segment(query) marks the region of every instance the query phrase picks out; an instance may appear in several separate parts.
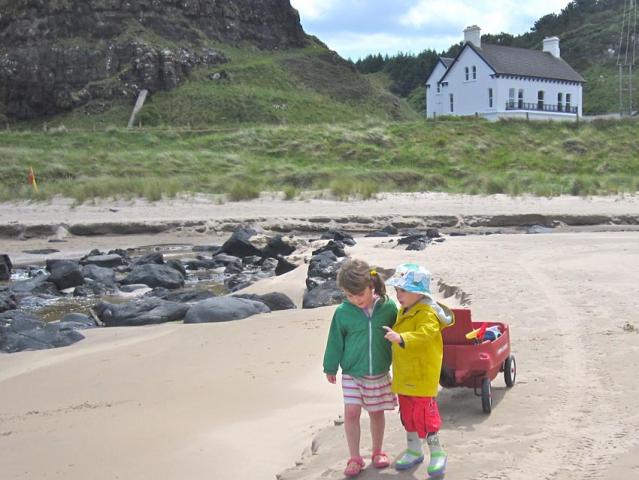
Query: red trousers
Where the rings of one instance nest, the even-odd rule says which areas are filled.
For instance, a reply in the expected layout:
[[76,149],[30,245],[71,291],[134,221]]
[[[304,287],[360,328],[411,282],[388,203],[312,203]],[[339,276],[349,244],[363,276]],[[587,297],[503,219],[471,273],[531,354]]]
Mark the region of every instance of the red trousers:
[[435,397],[418,397],[398,395],[401,420],[407,432],[417,432],[420,438],[424,438],[430,433],[434,433],[438,432],[441,426],[441,419]]

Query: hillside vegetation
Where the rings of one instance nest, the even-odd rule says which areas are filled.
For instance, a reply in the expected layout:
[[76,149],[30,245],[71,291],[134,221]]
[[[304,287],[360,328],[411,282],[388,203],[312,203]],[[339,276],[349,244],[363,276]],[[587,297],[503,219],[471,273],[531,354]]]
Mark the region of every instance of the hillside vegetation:
[[[230,59],[228,63],[212,67],[201,66],[193,70],[184,83],[173,90],[156,92],[150,96],[136,120],[136,125],[146,127],[154,126],[197,127],[221,125],[236,126],[240,124],[275,124],[279,125],[353,121],[368,116],[384,120],[412,120],[419,116],[406,102],[393,95],[382,85],[362,75],[350,64],[318,43],[302,49],[289,49],[277,51],[262,51],[249,47],[241,49],[220,44],[216,49],[222,52]],[[69,113],[33,122],[22,122],[19,126],[25,128],[55,127],[62,125],[68,128],[103,128],[109,126],[126,126],[132,109],[130,102],[114,102],[105,106],[102,101],[90,103]]]
[[[5,201],[21,198],[46,200],[54,195],[63,195],[81,202],[94,198],[142,196],[154,200],[183,193],[227,194],[229,199],[251,198],[263,191],[283,191],[288,199],[297,196],[302,191],[323,189],[341,198],[352,196],[369,197],[380,191],[430,191],[551,195],[567,194],[584,195],[639,191],[639,138],[635,121],[580,123],[507,122],[489,123],[481,119],[399,122],[371,120],[318,125],[219,127],[204,129],[120,129],[35,132],[31,131],[3,131],[0,135],[0,163],[4,166],[0,182],[0,200]],[[27,183],[26,175],[30,165],[34,168],[40,191],[37,195]]]
[[[537,20],[528,33],[516,36],[507,33],[482,35],[482,42],[535,49],[541,49],[544,37],[556,36],[560,38],[561,56],[588,81],[584,86],[584,115],[619,112],[617,53],[619,49],[624,5],[624,0],[573,0],[558,14],[549,14]],[[417,55],[403,54],[392,56],[371,55],[356,62],[357,68],[364,73],[384,72],[390,79],[390,91],[408,100],[417,111],[424,112],[425,93],[423,83],[434,66],[439,56],[454,57],[462,46],[460,42],[440,54],[429,48]],[[634,85],[639,85],[639,73],[636,68]]]

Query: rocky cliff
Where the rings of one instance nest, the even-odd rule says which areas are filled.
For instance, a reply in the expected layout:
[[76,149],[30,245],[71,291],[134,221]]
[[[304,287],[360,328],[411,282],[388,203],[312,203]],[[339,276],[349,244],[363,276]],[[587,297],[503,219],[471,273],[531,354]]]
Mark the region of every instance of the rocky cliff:
[[306,44],[306,36],[300,24],[299,17],[288,0],[0,0],[0,117],[21,120],[51,115],[75,108],[97,99],[110,100],[120,98],[132,99],[144,88],[154,91],[171,89],[177,86],[195,66],[220,64],[228,59],[214,47],[218,43],[249,44],[261,49],[300,47]]

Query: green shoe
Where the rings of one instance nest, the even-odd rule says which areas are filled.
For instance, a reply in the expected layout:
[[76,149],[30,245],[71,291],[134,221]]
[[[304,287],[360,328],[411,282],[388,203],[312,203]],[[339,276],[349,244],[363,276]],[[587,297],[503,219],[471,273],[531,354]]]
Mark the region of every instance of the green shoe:
[[439,477],[444,475],[447,462],[447,455],[441,446],[438,435],[432,435],[427,438],[427,442],[430,452],[430,460],[427,470],[429,477]]
[[410,469],[424,461],[424,457],[423,453],[418,452],[408,449],[407,449],[401,457],[395,461],[394,468],[397,470],[405,470]]

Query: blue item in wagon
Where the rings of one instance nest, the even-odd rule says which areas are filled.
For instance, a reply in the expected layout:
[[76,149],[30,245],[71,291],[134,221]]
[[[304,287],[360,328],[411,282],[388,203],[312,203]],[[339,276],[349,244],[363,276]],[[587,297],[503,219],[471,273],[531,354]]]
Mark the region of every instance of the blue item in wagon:
[[500,327],[496,325],[494,326],[488,327],[485,332],[483,337],[484,341],[493,341],[500,337],[502,333],[499,328]]

